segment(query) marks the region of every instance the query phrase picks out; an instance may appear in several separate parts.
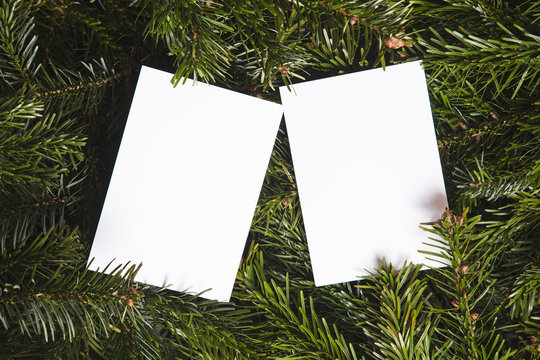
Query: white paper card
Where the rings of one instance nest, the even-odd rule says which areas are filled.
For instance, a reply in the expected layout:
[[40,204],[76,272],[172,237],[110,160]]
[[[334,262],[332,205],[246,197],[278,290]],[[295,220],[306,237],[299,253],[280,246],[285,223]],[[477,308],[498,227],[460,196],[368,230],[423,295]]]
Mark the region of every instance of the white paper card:
[[193,84],[191,80],[174,88],[170,82],[171,74],[143,66],[139,79],[90,256],[95,258],[91,269],[103,268],[115,257],[117,263],[144,263],[135,280],[159,286],[170,284],[171,289],[196,293],[212,288],[202,297],[224,301],[229,301],[254,212],[256,206],[283,111],[281,105],[202,83]]
[[311,260],[316,286],[356,280],[383,261],[390,262],[399,268],[405,260],[426,264],[424,256],[418,253],[428,234],[419,229],[419,223],[432,221],[440,217],[447,203],[424,72],[419,61],[382,68],[296,84],[291,92],[285,87],[280,88]]

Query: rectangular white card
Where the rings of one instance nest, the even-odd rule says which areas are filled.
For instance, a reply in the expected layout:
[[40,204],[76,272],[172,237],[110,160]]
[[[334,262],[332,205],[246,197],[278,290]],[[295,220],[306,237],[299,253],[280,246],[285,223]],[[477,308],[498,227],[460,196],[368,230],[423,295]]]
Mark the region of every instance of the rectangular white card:
[[444,183],[434,129],[424,72],[419,61],[381,68],[292,85],[292,92],[285,87],[280,88],[311,260],[316,286],[356,280],[384,261],[399,267],[406,260],[418,263],[428,263],[418,251],[428,235],[419,228],[419,223],[432,221],[440,217],[447,204]]
[[170,82],[172,74],[143,66],[141,71],[90,256],[95,258],[91,269],[103,268],[115,257],[116,263],[144,263],[135,280],[159,286],[170,284],[171,289],[196,293],[209,289],[202,297],[228,302],[231,294],[241,257],[283,112],[281,105],[202,83],[193,84],[190,79],[174,88]]

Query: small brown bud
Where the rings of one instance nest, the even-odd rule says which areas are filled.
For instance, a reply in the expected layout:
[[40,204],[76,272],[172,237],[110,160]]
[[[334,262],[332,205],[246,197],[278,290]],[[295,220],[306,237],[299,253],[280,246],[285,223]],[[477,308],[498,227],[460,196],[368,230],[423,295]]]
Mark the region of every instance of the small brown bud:
[[479,315],[478,313],[473,313],[472,315],[471,313],[471,318],[474,320],[478,319]]
[[460,301],[456,300],[453,300],[451,303],[453,307],[458,308],[460,305]]
[[354,25],[358,22],[359,18],[359,17],[355,15],[353,16],[349,16],[349,21],[350,25]]
[[344,14],[346,13],[346,9],[342,8],[340,10],[339,8],[339,13]]
[[462,265],[461,268],[461,272],[464,273],[468,270],[468,266],[466,265]]
[[389,37],[385,42],[386,47],[392,49],[397,49],[403,47],[405,44],[403,40],[398,38],[393,37]]
[[282,200],[282,204],[285,208],[289,203],[289,201],[288,200],[284,200],[283,202]]
[[278,68],[279,70],[282,74],[286,74],[289,70],[290,69],[282,65],[281,64]]
[[128,299],[127,304],[127,305],[131,307],[135,304],[134,303],[132,299]]

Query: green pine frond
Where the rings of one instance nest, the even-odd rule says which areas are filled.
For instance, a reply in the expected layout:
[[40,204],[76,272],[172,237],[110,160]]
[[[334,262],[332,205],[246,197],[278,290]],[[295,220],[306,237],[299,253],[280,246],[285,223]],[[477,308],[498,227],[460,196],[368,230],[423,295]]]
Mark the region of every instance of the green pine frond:
[[133,321],[139,315],[135,305],[140,299],[139,293],[127,291],[137,270],[135,266],[114,269],[110,275],[94,272],[90,272],[85,268],[72,270],[60,277],[62,266],[57,271],[50,279],[41,281],[31,288],[6,283],[2,283],[2,292],[0,296],[0,321],[5,332],[13,328],[18,328],[21,335],[42,340],[46,342],[61,338],[65,341],[71,341],[81,333],[96,339],[103,337],[107,338],[112,331],[116,331],[116,322]]
[[29,10],[24,1],[12,1],[2,0],[0,11],[0,78],[3,80],[0,84],[0,93],[4,95],[18,89],[23,89],[24,93],[32,92],[33,81],[36,73],[39,69],[40,65],[34,62],[38,49],[37,42],[37,38],[34,32],[34,20],[30,15]]
[[[446,211],[442,218],[436,222],[432,229],[425,229],[437,235],[437,238],[430,238],[432,242],[428,243],[435,251],[422,251],[429,258],[435,258],[441,262],[442,268],[432,268],[432,273],[428,277],[432,285],[440,294],[434,294],[431,308],[434,313],[439,315],[442,326],[437,331],[444,334],[444,340],[452,343],[448,350],[459,358],[482,359],[486,360],[496,358],[509,359],[515,352],[505,344],[505,340],[501,337],[496,322],[502,306],[492,302],[496,286],[496,279],[492,273],[503,252],[510,245],[500,243],[488,233],[475,232],[481,217],[467,218],[467,211],[461,216],[455,215],[450,211]],[[439,296],[444,302],[440,303]]]
[[26,234],[22,232],[16,232],[9,237],[4,234],[0,239],[0,280],[2,284],[9,283],[14,283],[23,291],[31,291],[35,285],[48,280],[64,271],[71,271],[79,265],[82,259],[81,253],[82,247],[79,241],[77,229],[72,231],[64,225],[52,227],[44,234]]
[[370,276],[365,278],[365,283],[356,286],[361,288],[364,299],[357,299],[358,306],[356,310],[363,319],[357,324],[363,331],[368,339],[362,346],[372,359],[445,359],[451,343],[449,340],[439,345],[432,341],[438,322],[437,317],[425,310],[426,304],[429,308],[429,294],[427,287],[426,279],[420,277],[421,266],[409,264],[404,264],[403,268],[397,270],[391,265],[383,265]]
[[40,183],[47,186],[54,186],[54,181],[63,173],[68,172],[70,168],[76,168],[77,164],[83,157],[82,148],[85,144],[86,137],[74,129],[75,119],[64,118],[62,114],[44,114],[44,116],[27,119],[24,130],[4,122],[0,123],[6,130],[0,133],[0,148],[2,152],[0,159],[0,176],[2,180],[0,187],[0,192],[4,192],[6,186],[15,184],[23,186],[28,183]]
[[529,320],[531,314],[535,306],[540,305],[540,268],[534,266],[522,273],[515,282],[511,293],[508,297],[508,303],[507,305],[510,309],[510,317],[518,317],[525,321]]
[[335,324],[329,324],[324,317],[319,317],[312,297],[304,296],[303,290],[291,289],[287,276],[283,287],[277,285],[272,278],[268,283],[264,271],[263,253],[259,252],[251,257],[239,276],[240,282],[239,286],[247,294],[241,297],[249,300],[254,304],[246,306],[255,314],[264,318],[264,330],[257,327],[254,331],[265,331],[260,335],[268,346],[264,349],[270,353],[266,357],[272,359],[306,359],[310,358],[357,359],[355,346],[346,339]]
[[253,349],[247,346],[243,338],[233,333],[230,328],[242,329],[243,325],[239,322],[243,317],[243,312],[237,310],[229,304],[221,304],[215,301],[201,299],[196,296],[185,294],[164,297],[159,295],[149,298],[147,303],[151,313],[153,321],[162,328],[162,335],[166,340],[166,345],[170,352],[177,353],[190,359],[249,359],[254,353]]

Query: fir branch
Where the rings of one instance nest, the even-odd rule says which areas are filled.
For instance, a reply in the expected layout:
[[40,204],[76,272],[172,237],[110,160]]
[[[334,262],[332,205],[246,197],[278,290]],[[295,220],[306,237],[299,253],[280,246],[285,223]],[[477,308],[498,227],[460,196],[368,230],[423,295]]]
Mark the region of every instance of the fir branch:
[[14,213],[19,211],[28,209],[33,208],[37,208],[55,205],[65,204],[69,202],[75,201],[78,199],[71,197],[61,197],[30,203],[19,204],[12,207],[0,207],[0,212],[5,212]]
[[[82,160],[83,156],[81,149],[87,139],[71,129],[75,124],[75,120],[63,118],[61,114],[47,114],[43,117],[31,119],[33,123],[23,131],[5,131],[0,134],[0,177],[3,183],[0,187],[0,193],[6,185],[39,182],[48,186],[54,186],[54,179],[59,177],[61,173],[66,173],[71,166],[77,167],[77,160]],[[0,128],[13,128],[12,124],[0,122]]]
[[425,229],[439,236],[439,238],[430,238],[433,242],[428,244],[440,252],[420,251],[437,259],[445,268],[433,268],[436,276],[429,276],[435,287],[440,288],[452,299],[450,304],[442,304],[443,308],[432,307],[434,312],[440,314],[442,321],[447,324],[446,337],[453,343],[450,348],[455,356],[486,360],[496,358],[507,359],[515,353],[512,349],[506,348],[494,324],[496,315],[500,311],[500,307],[494,305],[490,308],[480,305],[494,290],[495,282],[491,273],[493,269],[493,264],[506,246],[498,244],[485,234],[473,235],[473,230],[480,220],[479,216],[470,219],[466,217],[467,212],[462,216],[455,215],[450,211],[445,211],[441,219],[435,222],[433,229]]
[[4,329],[8,330],[13,327],[19,328],[21,334],[31,337],[37,336],[46,342],[56,339],[58,332],[63,340],[72,341],[80,332],[97,341],[102,337],[108,337],[111,332],[117,330],[116,322],[121,323],[127,320],[134,322],[136,317],[141,317],[136,306],[142,299],[142,293],[130,287],[137,270],[134,265],[128,269],[119,267],[112,271],[110,276],[103,273],[89,273],[87,268],[79,268],[60,277],[60,269],[47,281],[42,280],[34,286],[24,290],[21,286],[3,283],[0,298],[0,320]]
[[177,70],[173,78],[173,83],[177,84],[192,74],[195,80],[200,79],[204,81],[215,81],[216,77],[224,77],[233,57],[230,50],[231,46],[223,40],[223,34],[232,31],[231,27],[226,24],[227,15],[221,4],[212,2],[186,1],[168,1],[159,4],[146,0],[139,0],[134,3],[143,9],[149,7],[153,14],[146,30],[146,34],[154,36],[158,40],[163,39],[167,44],[171,53],[176,59]]
[[533,266],[520,275],[515,282],[511,293],[508,297],[508,302],[506,307],[510,308],[510,315],[512,318],[519,317],[524,321],[528,321],[535,306],[540,305],[540,268]]
[[255,352],[243,342],[242,337],[232,333],[231,329],[241,330],[244,324],[239,323],[243,317],[243,312],[239,311],[227,304],[222,304],[212,301],[199,299],[195,296],[186,294],[173,295],[165,297],[156,293],[154,296],[148,299],[148,307],[151,312],[153,320],[163,328],[164,337],[171,351],[190,358],[211,359],[250,359]]
[[65,96],[71,93],[78,92],[82,90],[87,90],[91,88],[101,87],[109,83],[119,79],[128,75],[127,71],[122,73],[116,74],[103,78],[93,81],[78,84],[66,87],[60,89],[50,90],[43,92],[37,92],[33,95],[37,97],[37,98],[53,96]]
[[[540,61],[540,48],[535,35],[530,34],[524,29],[516,25],[516,30],[522,33],[520,38],[501,24],[498,24],[500,34],[497,39],[483,39],[468,32],[464,28],[459,31],[446,29],[447,33],[456,39],[451,43],[435,29],[430,29],[434,36],[429,39],[419,38],[419,45],[426,49],[426,68],[445,72],[452,80],[448,83],[455,87],[465,87],[469,84],[477,87],[478,92],[486,91],[495,99],[503,95],[511,100],[516,98],[523,87],[523,94],[530,95],[535,92],[540,83],[540,79],[536,70]],[[444,61],[438,60],[444,58]]]
[[272,279],[267,283],[263,268],[263,259],[260,253],[253,257],[240,276],[242,289],[246,292],[253,303],[252,308],[265,318],[265,332],[263,340],[270,345],[268,358],[274,359],[283,358],[306,358],[314,356],[318,358],[347,359],[357,359],[354,344],[348,343],[335,324],[328,324],[326,320],[317,314],[312,297],[305,297],[302,290],[291,290],[287,277],[283,288],[279,287]]
[[37,37],[33,35],[34,23],[34,19],[29,16],[29,11],[24,5],[24,1],[9,1],[3,0],[0,9],[0,76],[4,81],[0,88],[4,92],[12,89],[16,89],[20,88],[26,90],[31,90],[34,77],[41,65],[34,66],[33,61],[38,50],[37,41]]
[[365,283],[357,286],[362,289],[365,300],[355,300],[358,304],[356,310],[362,319],[357,325],[361,327],[369,340],[362,344],[368,354],[374,359],[445,359],[452,342],[448,341],[439,346],[432,340],[438,321],[432,314],[424,310],[425,303],[429,306],[428,298],[430,297],[425,279],[419,279],[419,274],[421,267],[406,263],[401,270],[397,270],[390,265],[384,265],[369,277],[365,277]]
[[0,283],[18,283],[22,290],[26,290],[39,282],[48,280],[52,277],[57,275],[62,267],[64,272],[76,268],[82,260],[81,252],[82,248],[78,238],[78,233],[76,229],[72,231],[65,225],[61,227],[51,227],[47,233],[36,235],[30,234],[18,239],[19,233],[8,239],[3,233],[0,239]]

